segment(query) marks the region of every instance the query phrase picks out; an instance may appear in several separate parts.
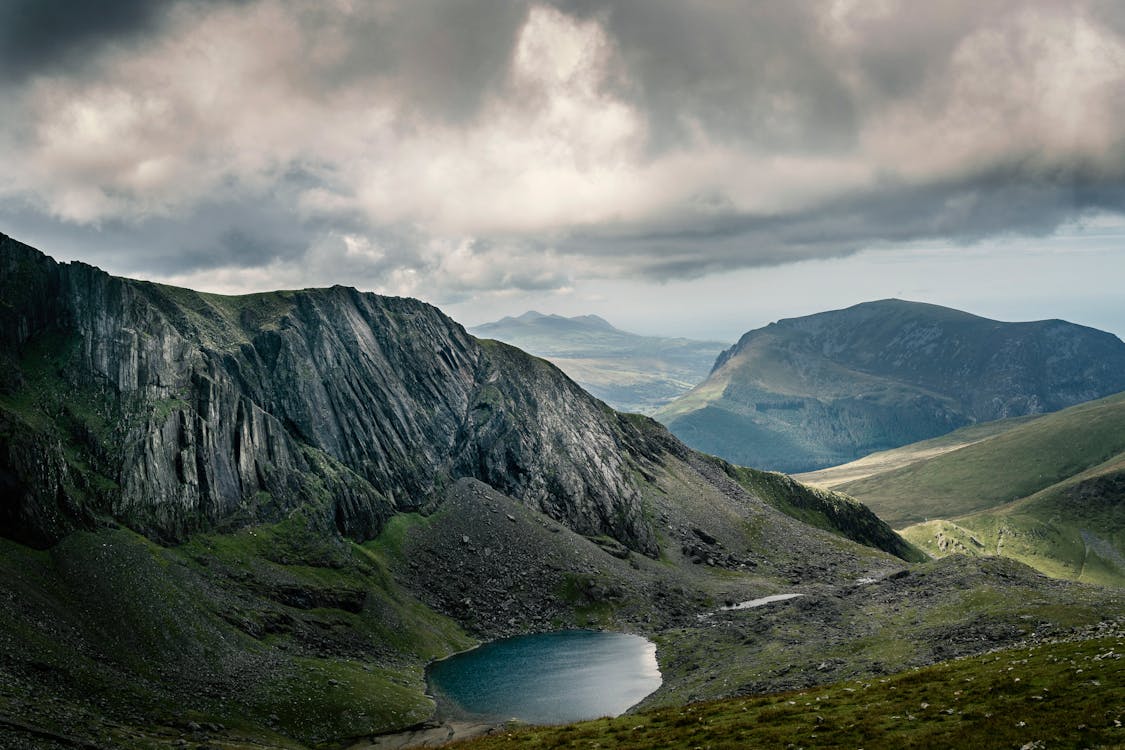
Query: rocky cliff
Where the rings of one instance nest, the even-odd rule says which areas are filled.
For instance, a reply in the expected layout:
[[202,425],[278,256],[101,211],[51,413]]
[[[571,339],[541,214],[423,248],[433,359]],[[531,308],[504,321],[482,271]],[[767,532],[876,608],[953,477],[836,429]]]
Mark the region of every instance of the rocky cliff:
[[850,461],[863,455],[943,434],[966,424],[1051,411],[1125,390],[1125,344],[1111,334],[1059,320],[1007,324],[939,306],[896,300],[885,300],[800,318],[783,320],[749,332],[719,357],[708,380],[655,415],[688,445],[741,464],[787,471],[805,471]]
[[365,294],[343,287],[227,297],[119,278],[80,263],[59,264],[29,246],[0,235],[0,341],[5,372],[0,399],[0,485],[5,489],[0,521],[9,536],[43,546],[99,518],[116,519],[157,538],[176,539],[196,530],[278,518],[302,503],[320,507],[324,524],[354,538],[369,538],[396,511],[420,508],[458,477],[476,477],[584,533],[611,535],[637,551],[655,553],[654,533],[645,521],[632,472],[645,444],[631,424],[586,394],[552,366],[507,346],[479,342],[435,308],[414,300]]

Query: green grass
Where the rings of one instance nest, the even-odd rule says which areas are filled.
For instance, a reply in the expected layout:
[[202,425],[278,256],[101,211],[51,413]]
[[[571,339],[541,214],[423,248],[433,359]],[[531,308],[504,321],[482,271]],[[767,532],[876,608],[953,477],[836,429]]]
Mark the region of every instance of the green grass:
[[873,453],[848,463],[815,471],[793,475],[798,481],[827,489],[836,489],[847,483],[911,465],[933,457],[996,436],[1044,415],[1031,415],[966,426],[945,435],[892,449]]
[[[220,723],[261,743],[286,745],[268,726],[300,743],[312,744],[404,728],[431,715],[434,703],[425,695],[424,663],[474,644],[452,621],[434,612],[396,585],[376,555],[348,541],[327,537],[298,512],[282,523],[245,528],[236,533],[199,535],[179,547],[163,547],[125,529],[74,533],[46,553],[0,539],[0,600],[21,603],[0,611],[0,716],[28,716],[31,724],[80,736],[100,732],[105,714],[115,722],[153,728],[186,720]],[[86,696],[113,696],[92,714]],[[68,710],[86,717],[72,726],[58,718]],[[152,747],[122,735],[113,746]]]
[[955,552],[973,555],[997,554],[1017,559],[1051,576],[1105,585],[1125,586],[1125,504],[1121,500],[1125,485],[1125,457],[1119,457],[1021,500],[947,521],[942,520],[913,525],[902,531],[904,536],[933,555],[939,556]]
[[[935,556],[957,553],[972,555],[1000,555],[1017,559],[1049,575],[1104,585],[1125,586],[1125,505],[1121,501],[1125,486],[1125,393],[1034,418],[977,426],[961,435],[972,444],[894,468],[894,460],[883,464],[893,467],[858,480],[835,485],[838,490],[852,494],[894,525],[905,526],[901,532],[908,541]],[[902,455],[926,453],[934,444],[953,439],[953,435],[900,449]],[[865,459],[850,466],[859,469]],[[851,471],[846,465],[837,472]]]
[[1038,741],[1046,747],[1118,746],[1125,741],[1125,657],[1125,641],[1120,636],[1015,649],[954,661],[884,677],[843,682],[813,689],[765,696],[700,703],[563,726],[524,728],[456,745],[467,750],[499,748],[616,748],[622,750],[773,747],[901,748],[905,747],[1016,748]]
[[920,562],[928,558],[926,554],[903,539],[854,499],[840,493],[803,484],[783,474],[733,466],[724,462],[723,469],[744,487],[780,511],[807,524],[897,556],[909,562]]
[[209,346],[224,349],[236,348],[261,331],[277,330],[281,319],[292,310],[298,291],[279,291],[232,296],[200,292],[194,290],[149,282],[130,282],[135,290],[145,295],[177,327],[190,330]]
[[901,526],[934,518],[953,518],[1027,497],[1125,452],[1125,394],[1118,394],[1035,419],[988,439],[916,464],[841,485],[837,489],[861,500],[892,525]]

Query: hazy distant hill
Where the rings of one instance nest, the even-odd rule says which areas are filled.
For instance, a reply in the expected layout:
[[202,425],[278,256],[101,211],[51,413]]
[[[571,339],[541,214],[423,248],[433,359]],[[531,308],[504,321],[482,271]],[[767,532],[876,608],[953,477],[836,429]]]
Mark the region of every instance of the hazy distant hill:
[[[911,541],[938,556],[951,553],[996,554],[1012,557],[1052,575],[1098,583],[1125,584],[1125,392],[1029,420],[1009,420],[970,428],[943,438],[874,455],[848,465],[800,476],[801,480],[850,494],[862,501],[897,528],[911,524],[903,533]],[[962,446],[940,453],[960,441]]]
[[973,423],[1052,411],[1125,390],[1125,344],[1111,334],[1059,320],[1007,324],[940,306],[891,299],[779,322],[746,333],[736,345],[722,354],[708,379],[655,414],[676,436],[693,447],[739,464],[792,472],[810,470],[851,461],[866,454],[934,437]]
[[648,414],[706,378],[716,357],[728,345],[718,342],[644,336],[620,330],[596,315],[566,317],[530,311],[517,317],[509,317],[469,329],[474,336],[500,340],[551,361],[591,393],[618,410]]

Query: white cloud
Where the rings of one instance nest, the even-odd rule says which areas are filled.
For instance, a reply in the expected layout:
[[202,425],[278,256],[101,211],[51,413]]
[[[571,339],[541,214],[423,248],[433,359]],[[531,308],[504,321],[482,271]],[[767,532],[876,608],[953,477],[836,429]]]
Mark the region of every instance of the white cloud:
[[[460,70],[433,62],[484,60],[471,43],[455,54],[461,30],[441,21],[453,8],[440,4],[260,0],[241,6],[178,4],[157,32],[135,46],[110,47],[81,74],[56,71],[33,77],[10,97],[12,114],[0,126],[0,155],[8,168],[0,187],[0,200],[24,202],[59,221],[91,226],[199,219],[203,206],[247,200],[275,201],[308,231],[304,255],[280,254],[258,267],[203,255],[200,271],[170,272],[168,279],[230,290],[344,281],[374,289],[452,299],[507,288],[569,288],[585,279],[647,273],[676,275],[837,254],[905,236],[974,233],[956,222],[979,214],[973,174],[1006,163],[1053,176],[1083,167],[1120,182],[1125,41],[1082,2],[917,4],[838,1],[789,8],[685,8],[669,2],[570,14],[547,2],[529,5],[506,35],[479,37],[503,48],[496,71]],[[724,97],[752,104],[745,129],[716,126],[710,110],[723,109]],[[1058,220],[1030,202],[1010,210],[1013,231]],[[816,108],[820,87],[842,96],[839,113]],[[442,109],[464,78],[478,86],[456,108]],[[676,140],[657,137],[664,116],[675,120]],[[650,25],[615,26],[626,9]],[[888,221],[882,204],[903,198],[901,213]],[[688,49],[653,44],[682,39],[708,41]],[[812,116],[840,114],[834,134]],[[753,229],[770,218],[785,222],[786,231]],[[928,224],[929,199],[947,218]],[[698,106],[657,110],[682,99]],[[788,127],[802,137],[774,138]],[[469,13],[499,12],[485,3]]]

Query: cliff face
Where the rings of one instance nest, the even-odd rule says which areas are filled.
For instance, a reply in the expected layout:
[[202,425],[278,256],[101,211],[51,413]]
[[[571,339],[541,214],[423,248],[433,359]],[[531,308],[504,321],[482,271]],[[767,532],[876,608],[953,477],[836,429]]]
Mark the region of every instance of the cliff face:
[[740,464],[794,472],[843,463],[873,452],[933,437],[971,423],[1052,411],[1125,390],[1125,344],[1111,334],[1058,320],[1008,324],[937,306],[896,300],[885,300],[779,322],[750,332],[719,357],[707,381],[657,413],[657,417],[689,445]]
[[415,300],[383,297],[342,288],[224,297],[118,278],[81,263],[58,264],[32,248],[0,235],[0,341],[6,374],[0,395],[0,484],[5,490],[0,520],[15,538],[44,545],[98,517],[113,517],[152,536],[174,539],[198,529],[278,518],[302,503],[320,506],[325,524],[357,539],[375,535],[392,512],[422,507],[452,480],[465,476],[478,478],[584,533],[612,535],[637,551],[655,553],[654,533],[644,520],[631,468],[644,458],[636,430],[545,363],[503,345],[483,345],[438,310]]

